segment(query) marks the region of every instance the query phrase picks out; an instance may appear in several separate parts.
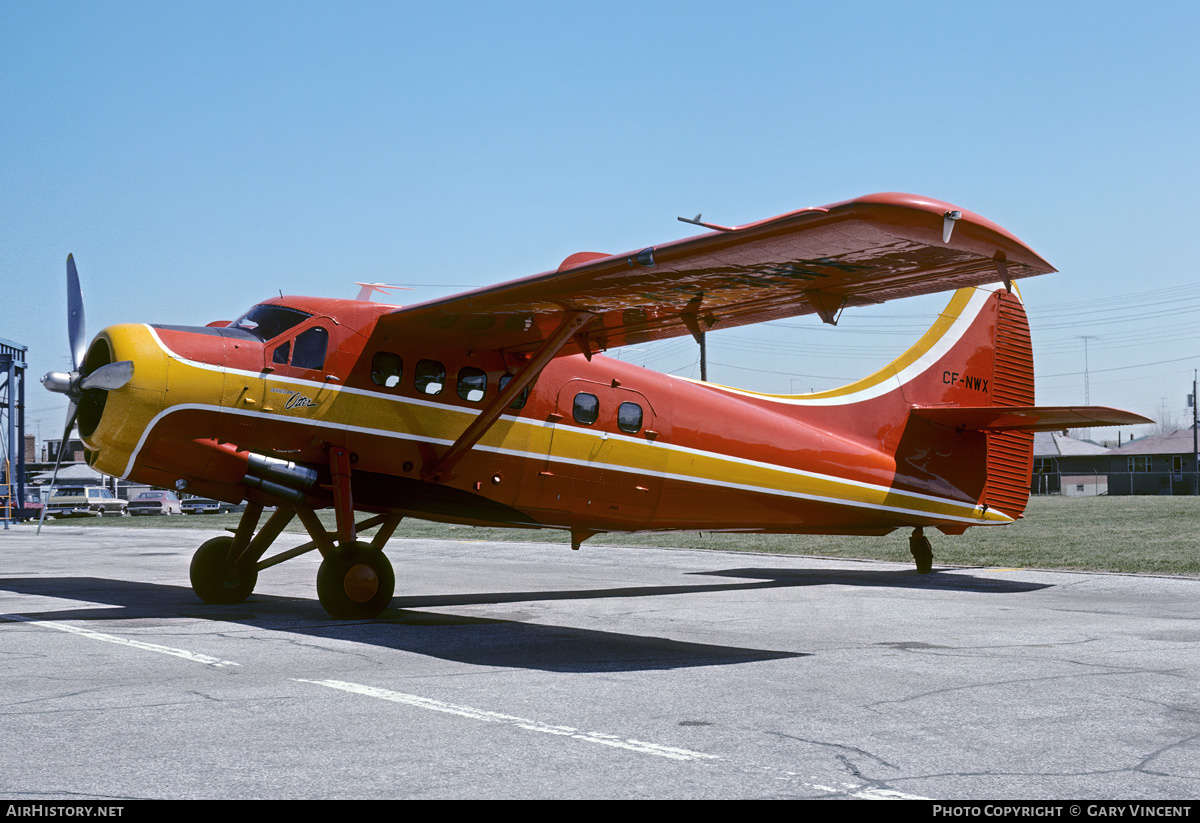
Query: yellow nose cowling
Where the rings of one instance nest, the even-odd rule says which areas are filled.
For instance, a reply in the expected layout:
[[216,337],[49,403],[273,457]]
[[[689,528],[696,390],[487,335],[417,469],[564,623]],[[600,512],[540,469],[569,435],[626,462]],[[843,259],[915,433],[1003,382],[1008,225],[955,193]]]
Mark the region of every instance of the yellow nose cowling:
[[132,467],[132,458],[141,444],[144,435],[166,406],[168,354],[159,343],[150,327],[143,324],[121,324],[105,328],[91,345],[93,350],[102,343],[108,345],[110,359],[134,361],[133,376],[126,385],[108,392],[97,420],[81,423],[81,435],[88,452],[88,461],[97,471],[124,478]]

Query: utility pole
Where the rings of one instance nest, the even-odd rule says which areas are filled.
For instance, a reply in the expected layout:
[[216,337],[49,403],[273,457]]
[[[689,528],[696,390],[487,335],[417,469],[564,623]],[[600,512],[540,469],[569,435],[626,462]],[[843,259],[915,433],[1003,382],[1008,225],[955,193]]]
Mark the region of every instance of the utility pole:
[[1090,405],[1089,365],[1088,364],[1088,341],[1091,339],[1096,339],[1099,337],[1094,335],[1089,336],[1081,335],[1076,337],[1078,337],[1084,341],[1085,351],[1085,379],[1084,383],[1085,393],[1085,405]]
[[1193,391],[1191,399],[1191,403],[1193,410],[1193,485],[1194,493],[1200,495],[1200,450],[1198,450],[1198,428],[1200,428],[1200,398],[1197,394],[1197,374],[1199,370],[1194,369]]

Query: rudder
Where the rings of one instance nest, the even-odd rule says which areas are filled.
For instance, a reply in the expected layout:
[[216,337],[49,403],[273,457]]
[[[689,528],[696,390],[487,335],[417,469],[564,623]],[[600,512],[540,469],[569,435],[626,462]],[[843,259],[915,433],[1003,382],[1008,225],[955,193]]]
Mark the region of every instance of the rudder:
[[[997,303],[991,406],[1033,406],[1035,393],[1032,348],[1028,320],[1019,295],[1005,291],[996,291]],[[1015,518],[1023,513],[1028,502],[1033,454],[1033,431],[988,431],[987,436],[987,480],[983,502]]]

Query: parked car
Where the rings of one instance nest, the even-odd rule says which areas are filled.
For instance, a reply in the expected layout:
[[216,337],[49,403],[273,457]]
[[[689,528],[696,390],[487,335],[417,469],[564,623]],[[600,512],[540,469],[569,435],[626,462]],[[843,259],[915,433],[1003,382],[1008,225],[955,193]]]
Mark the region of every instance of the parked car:
[[119,499],[109,489],[93,486],[61,487],[51,494],[46,503],[46,515],[53,517],[86,516],[119,516],[126,513],[127,505],[126,501]]
[[175,492],[164,490],[152,490],[138,493],[136,497],[128,503],[128,511],[130,515],[160,515],[183,514],[181,502]]
[[181,508],[184,514],[215,514],[220,513],[223,509],[223,504],[215,499],[198,497],[191,497],[181,501]]
[[18,507],[16,514],[18,519],[29,520],[36,520],[40,518],[44,504],[40,491],[35,490],[33,491],[27,491],[25,501],[23,505]]
[[246,509],[245,502],[235,504],[208,498],[193,497],[182,500],[181,504],[184,514],[219,514],[242,512]]

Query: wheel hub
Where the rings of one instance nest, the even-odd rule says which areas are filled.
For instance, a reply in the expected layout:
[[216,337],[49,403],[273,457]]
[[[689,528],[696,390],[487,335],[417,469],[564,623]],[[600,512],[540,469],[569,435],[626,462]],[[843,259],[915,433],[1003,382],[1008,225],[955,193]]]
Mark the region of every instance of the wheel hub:
[[377,572],[369,565],[360,563],[349,568],[344,577],[344,589],[347,596],[356,603],[367,603],[379,592],[380,582]]

